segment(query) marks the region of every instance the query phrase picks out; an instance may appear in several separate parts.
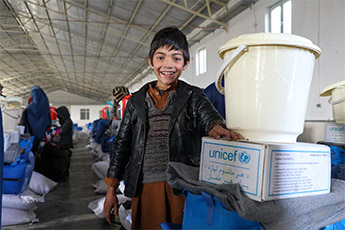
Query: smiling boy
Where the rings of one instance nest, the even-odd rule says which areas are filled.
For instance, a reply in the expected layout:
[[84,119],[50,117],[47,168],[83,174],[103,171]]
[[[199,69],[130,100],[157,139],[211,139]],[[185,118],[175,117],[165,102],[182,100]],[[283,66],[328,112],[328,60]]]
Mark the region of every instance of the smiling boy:
[[146,84],[142,88],[132,95],[128,102],[119,131],[114,143],[114,152],[105,181],[108,185],[106,199],[104,205],[104,211],[107,220],[110,224],[110,213],[113,206],[115,215],[118,215],[118,202],[115,192],[120,180],[125,179],[125,195],[132,198],[132,229],[159,229],[162,222],[182,223],[184,200],[182,196],[175,195],[167,182],[165,172],[168,161],[175,161],[194,166],[199,166],[201,141],[198,132],[198,124],[204,127],[210,136],[217,138],[224,136],[229,140],[237,140],[242,137],[238,134],[225,128],[223,119],[202,92],[200,88],[190,85],[178,79],[190,62],[188,43],[184,34],[175,27],[168,27],[159,31],[152,40],[148,61],[158,80]]

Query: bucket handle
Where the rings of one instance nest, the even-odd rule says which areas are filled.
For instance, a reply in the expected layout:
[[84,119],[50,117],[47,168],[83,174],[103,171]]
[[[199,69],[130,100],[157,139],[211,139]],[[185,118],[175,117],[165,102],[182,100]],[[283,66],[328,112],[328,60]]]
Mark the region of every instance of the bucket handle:
[[340,103],[345,102],[345,97],[341,99],[336,101],[332,101],[332,96],[331,99],[330,97],[328,101],[331,105],[335,105]]
[[8,104],[7,102],[0,101],[0,106],[2,111],[4,111],[6,108]]
[[223,63],[219,69],[217,74],[216,87],[219,92],[224,95],[224,88],[221,84],[221,81],[223,77],[223,74],[226,68],[235,61],[235,58],[245,51],[247,51],[247,46],[242,44],[243,45],[239,45],[237,49],[228,57],[225,59]]

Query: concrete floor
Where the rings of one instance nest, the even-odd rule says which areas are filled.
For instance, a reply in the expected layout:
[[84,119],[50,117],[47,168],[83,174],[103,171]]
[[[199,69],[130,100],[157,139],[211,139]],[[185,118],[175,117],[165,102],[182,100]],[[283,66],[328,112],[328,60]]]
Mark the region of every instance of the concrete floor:
[[45,196],[45,203],[37,203],[38,208],[35,212],[40,222],[30,225],[26,224],[22,225],[7,226],[0,228],[4,230],[17,229],[79,229],[93,229],[97,230],[110,229],[123,229],[120,223],[109,225],[105,220],[98,217],[88,208],[88,204],[92,201],[105,196],[105,194],[98,194],[94,193],[94,189],[91,184],[96,183],[99,179],[91,169],[91,166],[95,161],[91,153],[85,147],[88,143],[88,138],[85,136],[79,139],[73,150],[70,168],[70,175],[68,181],[64,182],[59,182],[55,188]]

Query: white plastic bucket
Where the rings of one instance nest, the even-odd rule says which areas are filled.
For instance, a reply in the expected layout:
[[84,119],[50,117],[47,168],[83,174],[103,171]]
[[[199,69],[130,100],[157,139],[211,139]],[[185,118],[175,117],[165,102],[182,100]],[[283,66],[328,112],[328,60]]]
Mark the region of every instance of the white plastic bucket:
[[[227,127],[238,132],[245,138],[252,141],[263,141],[272,142],[295,143],[298,135],[302,133],[303,131],[310,86],[312,78],[315,59],[321,55],[321,50],[309,40],[299,36],[287,34],[257,33],[242,35],[229,41],[218,50],[219,56],[225,60],[218,72],[216,85],[218,90],[225,94],[226,112],[226,121]],[[224,73],[225,87],[221,87],[221,79]]]
[[332,100],[329,102],[332,104],[333,116],[336,123],[345,123],[345,86],[343,87],[338,87],[333,90],[332,91]]
[[10,109],[6,108],[2,113],[3,117],[3,129],[6,131],[12,131],[17,129],[17,126],[19,122],[21,115],[21,110],[20,108]]
[[321,91],[320,96],[331,96],[328,102],[333,105],[332,106],[333,117],[336,123],[345,123],[345,81],[342,81],[328,86],[324,88],[322,92]]
[[17,126],[20,121],[24,108],[22,107],[23,101],[20,97],[9,97],[7,98],[3,98],[2,101],[2,105],[3,125],[3,129],[6,131],[10,131],[17,130]]

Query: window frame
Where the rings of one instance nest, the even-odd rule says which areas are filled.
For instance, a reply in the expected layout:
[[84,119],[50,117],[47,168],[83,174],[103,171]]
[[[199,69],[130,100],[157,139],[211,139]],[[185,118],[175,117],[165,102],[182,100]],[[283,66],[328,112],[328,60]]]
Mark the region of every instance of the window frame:
[[[198,76],[207,72],[207,52],[206,47],[202,47],[198,49],[197,48],[196,55],[196,76]],[[202,57],[202,61],[201,59]]]
[[[280,7],[280,29],[279,33],[286,33],[291,34],[292,32],[292,16],[291,18],[292,10],[292,1],[290,0],[281,0],[272,5],[268,8],[268,32],[274,33],[278,33],[277,32],[273,32],[272,24],[273,19],[272,18],[272,13],[276,8]],[[290,21],[291,22],[286,22],[286,19],[284,13],[284,9],[286,9],[287,3],[290,3]],[[284,25],[286,26],[287,23],[289,23],[290,24],[289,28],[285,28]]]
[[88,108],[81,108],[80,111],[80,120],[89,120],[90,118],[90,109]]

